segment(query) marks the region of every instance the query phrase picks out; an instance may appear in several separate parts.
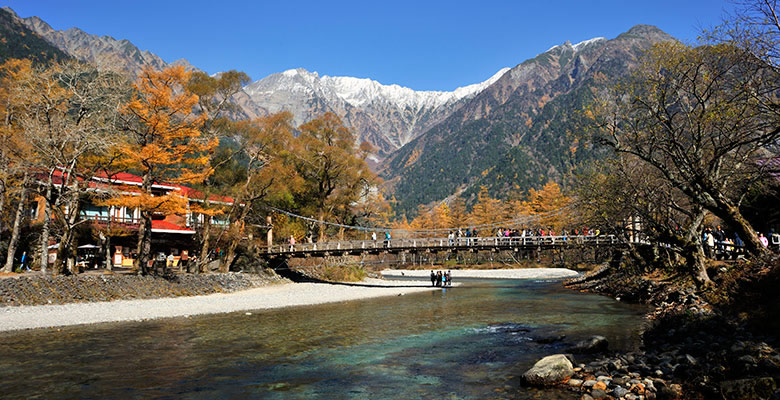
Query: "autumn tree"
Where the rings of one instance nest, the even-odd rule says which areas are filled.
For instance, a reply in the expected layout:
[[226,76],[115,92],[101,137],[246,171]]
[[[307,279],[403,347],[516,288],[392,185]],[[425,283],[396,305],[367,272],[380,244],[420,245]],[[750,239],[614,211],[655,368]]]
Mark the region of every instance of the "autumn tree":
[[[334,113],[326,113],[321,117],[299,126],[300,134],[295,142],[296,148],[292,153],[292,162],[297,172],[305,181],[298,199],[303,210],[316,215],[318,220],[322,221],[334,216],[339,209],[347,209],[368,193],[369,189],[376,184],[376,175],[370,171],[365,160],[369,152],[354,148],[355,138],[353,134]],[[320,223],[318,235],[321,241],[326,237],[325,225]]]
[[220,265],[221,272],[227,272],[235,259],[238,246],[248,230],[248,219],[253,211],[257,212],[257,203],[264,201],[272,203],[288,201],[294,188],[302,183],[295,170],[284,163],[290,143],[293,139],[291,122],[293,117],[288,111],[239,123],[236,130],[237,134],[236,139],[241,150],[244,179],[236,183],[230,192],[235,196],[227,214],[229,225],[227,236],[229,240],[226,253]]
[[477,201],[472,210],[470,215],[469,222],[474,226],[494,224],[503,220],[504,210],[505,206],[501,200],[490,197],[487,188],[483,186],[479,192]]
[[518,199],[509,202],[508,208],[511,213],[507,215],[507,219],[511,220],[526,216],[540,218],[536,224],[544,227],[551,228],[557,232],[561,232],[566,226],[571,226],[572,220],[572,212],[571,207],[573,203],[573,199],[563,193],[559,185],[553,181],[549,181],[540,189],[530,188],[524,200]]
[[109,203],[140,209],[141,221],[138,233],[137,254],[134,264],[134,271],[143,274],[147,273],[151,254],[151,238],[152,218],[155,213],[166,215],[186,213],[187,199],[175,191],[171,191],[164,195],[153,195],[152,185],[165,182],[188,184],[202,182],[213,171],[209,167],[210,154],[219,142],[214,138],[206,137],[201,131],[206,115],[193,115],[193,108],[198,104],[198,97],[186,88],[191,74],[179,65],[160,71],[145,69],[135,84],[136,93],[131,101],[123,107],[125,140],[117,148],[122,157],[122,166],[137,171],[142,178],[139,195],[122,194]]
[[90,66],[74,62],[68,62],[47,67],[37,67],[29,73],[17,76],[12,88],[24,106],[17,112],[19,126],[23,129],[32,157],[30,167],[40,175],[35,180],[42,180],[41,194],[45,202],[43,223],[41,231],[39,259],[42,271],[47,271],[47,260],[51,223],[56,222],[60,231],[55,273],[63,272],[63,263],[67,262],[68,269],[73,271],[77,249],[74,243],[75,227],[82,222],[80,215],[80,199],[88,189],[88,183],[92,176],[112,159],[110,152],[118,106],[126,93],[123,78],[110,72],[101,72]]
[[[230,116],[235,114],[240,110],[233,101],[233,96],[241,90],[250,80],[245,73],[234,70],[230,70],[211,77],[203,72],[193,72],[186,85],[186,89],[198,97],[196,114],[202,116],[203,122],[200,129],[204,137],[223,141],[234,137],[235,125]],[[226,211],[221,203],[213,203],[209,200],[215,193],[214,189],[221,190],[217,181],[205,178],[203,182],[194,182],[204,197],[192,206],[191,213],[202,216],[202,221],[199,225],[201,248],[198,267],[196,265],[196,272],[203,272],[209,260],[211,248],[211,218]],[[212,169],[219,168],[225,162],[229,161],[233,157],[227,157],[217,163],[212,163]],[[240,148],[235,151],[233,155],[237,154]]]
[[654,168],[670,187],[689,197],[690,201],[713,213],[738,232],[752,252],[765,252],[752,225],[742,216],[739,208],[748,185],[760,178],[757,161],[768,146],[776,144],[780,136],[777,109],[772,106],[780,77],[776,71],[744,50],[729,44],[722,44],[691,47],[675,42],[659,43],[651,50],[631,81],[602,95],[591,112],[600,129],[598,139],[620,154],[628,154]]
[[0,68],[0,110],[3,114],[2,123],[0,127],[0,233],[5,232],[7,228],[6,211],[7,205],[14,205],[12,200],[16,199],[16,210],[10,222],[12,226],[11,235],[7,247],[6,260],[1,272],[12,272],[21,230],[24,209],[30,190],[30,182],[31,178],[30,165],[31,155],[18,120],[19,114],[24,108],[24,104],[27,99],[21,95],[16,84],[31,74],[32,65],[30,60],[22,60],[12,59],[5,62]]
[[[592,225],[618,230],[627,244],[634,246],[634,241],[628,240],[631,235],[645,243],[649,242],[657,245],[656,249],[666,254],[661,260],[670,266],[686,273],[700,286],[711,283],[706,270],[706,260],[699,238],[706,211],[699,205],[691,202],[689,198],[671,185],[657,170],[632,156],[624,154],[592,166],[589,172],[579,177],[577,191],[579,198],[588,199],[577,206],[582,217]],[[639,221],[640,226],[635,226],[633,221]]]

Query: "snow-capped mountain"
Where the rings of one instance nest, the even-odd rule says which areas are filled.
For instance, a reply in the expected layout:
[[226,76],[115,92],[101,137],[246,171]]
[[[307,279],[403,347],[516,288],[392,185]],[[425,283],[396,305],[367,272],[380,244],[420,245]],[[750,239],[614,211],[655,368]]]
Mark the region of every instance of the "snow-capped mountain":
[[244,89],[254,103],[273,113],[286,110],[294,113],[294,124],[300,124],[317,117],[325,112],[333,112],[341,117],[346,125],[354,129],[360,141],[367,141],[375,146],[380,157],[388,154],[404,145],[435,124],[448,116],[466,100],[470,99],[500,78],[509,68],[504,68],[483,82],[459,88],[449,92],[441,91],[418,91],[397,85],[384,85],[370,79],[322,76],[304,69],[294,69],[271,75],[249,85]]

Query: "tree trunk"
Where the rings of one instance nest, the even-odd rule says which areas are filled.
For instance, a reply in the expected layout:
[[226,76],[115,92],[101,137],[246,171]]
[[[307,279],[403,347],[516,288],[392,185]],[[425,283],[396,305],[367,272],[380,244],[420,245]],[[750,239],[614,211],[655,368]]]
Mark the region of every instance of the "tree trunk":
[[[4,215],[4,211],[6,202],[7,201],[6,196],[7,192],[6,188],[5,181],[0,180],[0,215]],[[6,228],[4,221],[0,217],[0,234],[2,234]]]
[[683,249],[683,255],[691,277],[699,288],[712,285],[712,282],[706,270],[707,260],[705,256],[700,242],[691,243]]
[[21,231],[21,223],[24,217],[24,210],[29,190],[29,173],[26,172],[24,176],[20,196],[15,215],[14,220],[11,237],[8,246],[7,256],[5,265],[0,272],[12,272],[15,255],[17,248]]
[[319,242],[323,242],[327,241],[326,234],[326,226],[323,221],[325,217],[324,212],[321,207],[321,210],[319,214],[319,220],[318,225],[319,229],[317,241]]
[[[138,238],[136,250],[136,257],[134,261],[132,272],[137,274],[144,275],[149,273],[149,264],[151,253],[151,246],[152,212],[141,209],[141,223],[138,232]],[[151,174],[148,170],[144,175],[141,188],[143,193],[151,194],[151,189],[153,181]]]
[[683,248],[683,255],[690,270],[691,276],[698,286],[701,287],[712,285],[712,282],[707,274],[706,267],[707,264],[703,249],[701,239],[700,230],[706,214],[704,210],[699,206],[695,206],[695,214],[686,232],[684,238],[686,242]]
[[57,257],[54,266],[54,270],[58,273],[65,273],[67,270],[74,274],[78,274],[78,268],[74,268],[77,255],[77,243],[74,247],[74,237],[75,235],[74,228],[78,220],[78,216],[80,212],[80,205],[77,188],[74,183],[74,188],[71,188],[70,198],[67,205],[68,213],[63,225],[63,231],[60,242],[60,246],[57,251]]
[[207,271],[207,267],[209,263],[209,250],[210,246],[211,226],[210,216],[204,214],[204,219],[202,231],[202,245],[198,261],[198,264],[195,269],[195,273],[202,273]]
[[141,222],[138,233],[138,239],[136,251],[136,260],[135,258],[132,272],[141,275],[146,275],[150,272],[148,264],[151,258],[151,213],[142,210],[141,215]]
[[48,246],[50,230],[51,216],[52,191],[53,191],[52,173],[49,173],[48,181],[46,185],[44,209],[44,217],[41,232],[39,253],[40,257],[39,261],[41,270],[44,275],[48,273]]
[[236,228],[232,239],[228,247],[225,259],[224,259],[220,265],[220,272],[224,273],[229,272],[229,269],[233,262],[236,256],[236,250],[242,239],[245,226],[245,221],[250,209],[249,204],[246,204],[241,210],[237,219],[233,224]]
[[748,252],[755,254],[760,254],[768,252],[768,249],[763,247],[756,232],[751,225],[742,215],[738,208],[724,201],[718,201],[720,209],[712,211],[728,225],[738,232]]
[[[105,238],[104,249],[105,247],[105,253],[106,271],[113,271],[113,254],[111,251],[111,244],[110,235],[106,235]],[[110,216],[109,218],[108,227],[107,231],[110,231]]]

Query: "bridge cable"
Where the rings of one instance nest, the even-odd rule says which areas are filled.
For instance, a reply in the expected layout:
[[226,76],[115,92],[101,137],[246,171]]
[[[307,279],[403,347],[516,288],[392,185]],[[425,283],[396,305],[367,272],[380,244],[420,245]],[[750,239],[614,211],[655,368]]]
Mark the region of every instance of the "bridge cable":
[[[408,229],[384,227],[370,227],[342,224],[325,221],[303,216],[268,205],[263,205],[264,208],[294,218],[310,222],[348,229],[369,232],[369,231],[390,232],[427,233],[435,233],[453,231],[461,228],[460,227],[454,228],[420,229]],[[471,225],[472,229],[482,229],[500,227],[515,226],[521,224],[526,224],[535,221],[539,221],[556,216],[573,207],[575,204],[570,205],[543,213],[531,216],[526,216],[487,224],[475,225]]]

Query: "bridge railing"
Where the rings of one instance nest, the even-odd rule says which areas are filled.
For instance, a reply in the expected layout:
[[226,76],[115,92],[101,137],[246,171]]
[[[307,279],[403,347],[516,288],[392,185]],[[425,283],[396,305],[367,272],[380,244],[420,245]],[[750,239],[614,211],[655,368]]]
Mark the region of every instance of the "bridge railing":
[[565,247],[571,245],[604,245],[617,243],[617,238],[613,235],[571,235],[569,236],[478,237],[462,237],[450,239],[446,237],[436,238],[406,238],[386,240],[355,240],[311,243],[277,244],[266,248],[265,254],[301,254],[319,252],[335,252],[361,250],[370,251],[398,250],[424,248],[431,249],[463,249],[474,248],[479,249],[548,246]]

